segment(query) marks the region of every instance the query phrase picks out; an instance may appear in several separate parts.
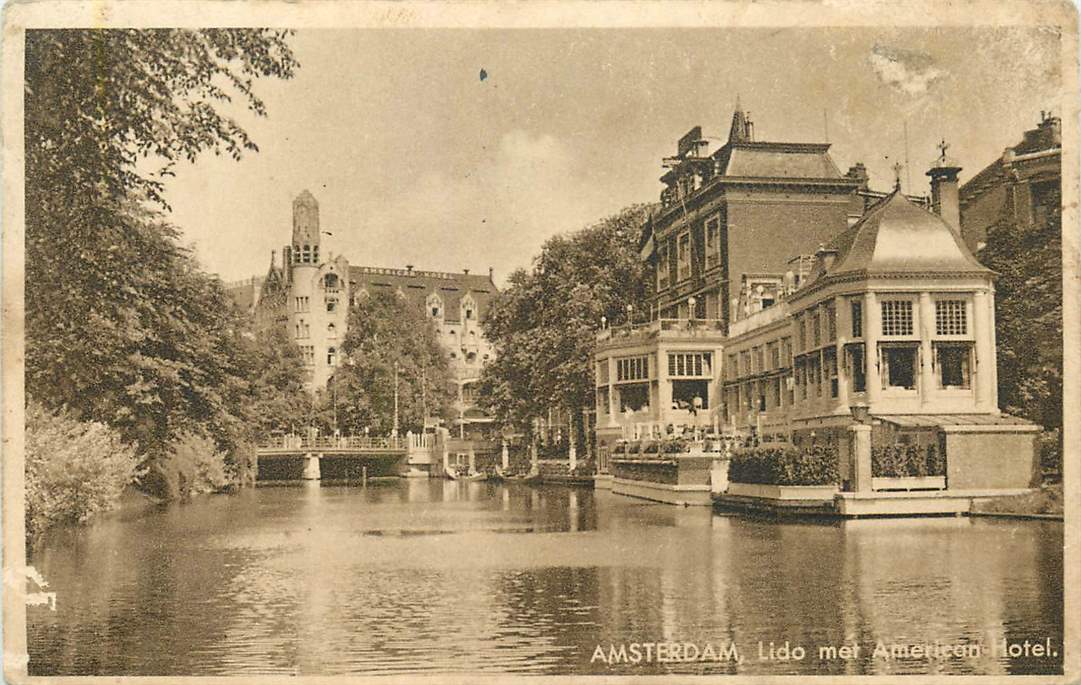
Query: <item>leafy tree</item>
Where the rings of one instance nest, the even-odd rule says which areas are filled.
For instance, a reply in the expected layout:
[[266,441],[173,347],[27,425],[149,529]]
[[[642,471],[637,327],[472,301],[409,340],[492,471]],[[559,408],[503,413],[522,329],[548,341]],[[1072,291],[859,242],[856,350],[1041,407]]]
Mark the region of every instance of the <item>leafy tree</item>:
[[1016,225],[1012,214],[1004,215],[988,232],[986,244],[979,256],[984,264],[999,274],[996,283],[996,339],[997,347],[999,404],[1005,411],[1026,417],[1053,431],[1062,428],[1063,327],[1062,310],[1062,247],[1061,196],[1056,193],[1045,199],[1049,210],[1045,219],[1029,225]]
[[252,353],[255,367],[252,371],[251,392],[252,399],[250,406],[253,424],[258,435],[264,436],[276,431],[298,431],[312,413],[312,399],[304,386],[304,365],[300,349],[283,326],[266,326],[257,330],[252,336]]
[[282,31],[228,29],[220,30],[34,30],[26,35],[25,114],[26,186],[26,393],[51,409],[69,406],[78,420],[105,422],[145,453],[160,451],[171,441],[191,433],[210,437],[222,448],[236,448],[250,429],[244,404],[250,396],[247,380],[253,367],[242,346],[243,325],[234,314],[219,281],[202,272],[189,252],[177,246],[178,231],[162,219],[164,181],[179,160],[194,160],[200,152],[228,153],[235,158],[257,146],[224,110],[236,95],[255,114],[265,114],[264,105],[252,90],[256,77],[290,78],[297,65]]
[[528,430],[531,418],[546,415],[550,406],[568,410],[576,423],[580,423],[581,409],[593,407],[595,389],[592,359],[596,335],[602,316],[613,322],[624,316],[628,304],[642,311],[647,300],[649,278],[638,254],[638,239],[649,205],[635,205],[569,236],[557,236],[546,242],[530,271],[520,270],[512,274],[507,288],[494,299],[484,326],[486,334],[496,349],[496,359],[483,370],[480,393],[485,406],[502,422]]
[[366,427],[375,435],[387,435],[393,427],[395,380],[397,375],[399,430],[403,433],[408,430],[418,431],[423,428],[426,409],[428,416],[449,418],[454,395],[452,374],[434,326],[420,311],[403,297],[386,291],[360,298],[349,314],[348,332],[342,346],[342,358],[325,391],[320,394],[318,419],[325,430],[331,431],[336,427],[344,433],[361,433]]
[[34,538],[53,525],[64,523],[83,523],[97,513],[114,508],[124,488],[138,476],[137,457],[133,448],[122,441],[119,433],[100,423],[78,421],[67,412],[52,413],[35,401],[27,404],[25,458],[27,477],[25,517],[28,537]]

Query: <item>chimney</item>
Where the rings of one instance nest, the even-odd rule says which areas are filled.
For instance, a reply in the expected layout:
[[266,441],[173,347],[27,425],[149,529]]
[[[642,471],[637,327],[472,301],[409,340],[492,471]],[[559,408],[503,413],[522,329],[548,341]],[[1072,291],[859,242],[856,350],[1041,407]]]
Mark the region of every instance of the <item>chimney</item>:
[[494,281],[494,268],[490,266],[488,271],[490,280]]
[[407,275],[412,275],[414,266],[415,265],[409,264],[406,265]]
[[470,269],[466,268],[464,269],[463,270],[463,274],[467,276],[469,275],[469,270]]
[[839,253],[837,249],[820,244],[815,253],[815,270],[816,276],[824,274],[830,269]]
[[868,190],[869,176],[865,166],[862,162],[858,162],[849,168],[846,174],[847,177],[860,182],[859,190]]
[[930,178],[932,210],[952,228],[959,233],[961,229],[960,224],[959,194],[958,187],[958,175],[962,168],[946,155],[948,145],[944,140],[939,146],[941,152],[940,156],[926,173]]

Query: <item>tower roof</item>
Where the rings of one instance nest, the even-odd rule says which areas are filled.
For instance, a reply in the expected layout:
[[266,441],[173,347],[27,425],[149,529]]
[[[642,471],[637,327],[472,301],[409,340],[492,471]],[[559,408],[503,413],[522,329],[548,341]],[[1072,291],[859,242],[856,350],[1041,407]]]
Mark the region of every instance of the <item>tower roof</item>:
[[931,272],[968,272],[992,273],[979,263],[956,232],[937,215],[917,205],[898,191],[894,191],[875,206],[858,222],[835,238],[828,247],[838,250],[838,255],[827,274],[832,275],[857,272],[873,274]]
[[318,202],[308,189],[303,189],[294,200],[294,204],[318,205]]
[[741,108],[737,97],[736,109],[733,113],[728,139],[728,143],[750,142],[752,137],[747,117]]

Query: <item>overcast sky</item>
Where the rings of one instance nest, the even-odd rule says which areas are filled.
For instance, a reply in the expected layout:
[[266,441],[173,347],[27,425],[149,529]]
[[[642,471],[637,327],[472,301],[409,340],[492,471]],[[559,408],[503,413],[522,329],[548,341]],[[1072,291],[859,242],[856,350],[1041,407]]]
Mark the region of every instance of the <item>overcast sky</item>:
[[757,140],[819,142],[829,138],[833,158],[842,171],[859,160],[868,165],[875,188],[891,187],[893,162],[904,159],[904,125],[908,124],[911,192],[927,193],[925,174],[941,137],[951,143],[949,154],[963,165],[962,181],[992,161],[1038,121],[1041,109],[1059,111],[1059,35],[1047,29],[864,29],[426,30],[301,31],[292,39],[300,67],[294,80],[258,82],[269,118],[239,118],[261,149],[239,161],[209,156],[181,169],[168,187],[173,217],[207,269],[231,280],[265,273],[271,253],[290,241],[292,197],[307,187],[320,202],[325,252],[344,253],[353,264],[480,272],[494,266],[498,284],[516,267],[527,266],[547,237],[582,227],[629,204],[657,199],[662,157],[675,153],[675,140],[696,124],[709,136],[725,138],[737,95],[755,123]]

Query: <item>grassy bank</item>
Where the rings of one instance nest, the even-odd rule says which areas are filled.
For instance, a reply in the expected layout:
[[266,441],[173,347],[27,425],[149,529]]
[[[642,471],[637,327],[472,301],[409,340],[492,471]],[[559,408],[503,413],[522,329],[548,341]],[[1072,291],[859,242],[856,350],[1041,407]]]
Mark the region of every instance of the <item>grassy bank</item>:
[[984,513],[1022,514],[1029,515],[1053,515],[1062,516],[1064,511],[1063,488],[1061,483],[1043,486],[1039,489],[1027,494],[1014,496],[1000,497],[985,501],[974,503],[973,511]]

